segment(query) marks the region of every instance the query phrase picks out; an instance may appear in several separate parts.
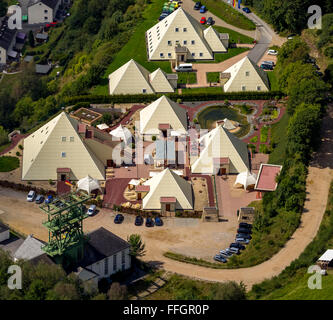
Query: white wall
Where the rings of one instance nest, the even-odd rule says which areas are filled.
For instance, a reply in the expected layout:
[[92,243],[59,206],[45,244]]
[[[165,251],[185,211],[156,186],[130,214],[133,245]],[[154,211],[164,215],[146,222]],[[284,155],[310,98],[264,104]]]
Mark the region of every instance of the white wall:
[[7,52],[4,48],[0,47],[0,64],[6,64],[7,56]]
[[[120,271],[129,269],[131,266],[131,258],[129,254],[129,248],[127,248],[124,252],[125,258],[125,262],[123,265],[122,260],[122,251],[113,256],[111,256],[98,262],[86,267],[89,270],[91,270],[96,273],[100,276],[99,279],[108,277]],[[116,265],[114,265],[115,255],[116,257]],[[106,271],[105,266],[106,262],[108,266]],[[124,269],[123,267],[124,264]]]
[[9,230],[7,230],[1,233],[0,234],[0,242],[4,241],[8,239],[9,239],[10,235]]
[[[28,22],[29,24],[48,23],[53,22],[54,14],[52,9],[48,7],[44,4],[40,2],[36,4],[29,7],[28,8]],[[47,12],[44,11],[48,10],[47,11]]]

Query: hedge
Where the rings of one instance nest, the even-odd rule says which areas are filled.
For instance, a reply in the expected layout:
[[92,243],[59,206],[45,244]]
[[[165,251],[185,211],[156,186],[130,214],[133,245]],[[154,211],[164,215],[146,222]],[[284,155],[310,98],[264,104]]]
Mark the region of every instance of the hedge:
[[[285,95],[279,91],[272,91],[270,92],[249,92],[219,93],[193,93],[185,94],[181,95],[176,93],[168,94],[167,95],[171,100],[177,101],[177,99],[181,99],[183,101],[201,101],[224,100],[267,100],[279,98],[283,97]],[[147,103],[155,100],[161,96],[161,94],[136,94],[132,95],[84,95],[64,98],[64,103],[68,105],[72,105],[80,102],[99,103]]]
[[55,196],[56,194],[56,192],[52,190],[47,190],[42,188],[38,188],[34,186],[11,182],[6,180],[0,180],[0,186],[6,188],[10,188],[19,191],[29,192],[31,190],[35,191],[38,194],[47,195],[51,195]]

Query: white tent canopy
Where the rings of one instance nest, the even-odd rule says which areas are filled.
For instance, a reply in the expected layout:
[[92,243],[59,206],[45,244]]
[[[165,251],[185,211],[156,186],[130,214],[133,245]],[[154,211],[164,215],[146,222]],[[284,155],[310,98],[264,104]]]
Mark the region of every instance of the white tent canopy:
[[109,126],[107,124],[103,123],[98,125],[97,124],[97,128],[101,130],[104,130],[109,128]]
[[224,121],[223,126],[225,129],[230,130],[236,129],[236,126],[228,119],[226,118],[222,121]]
[[133,180],[130,180],[128,184],[131,185],[136,186],[140,184],[140,180],[135,179],[131,179]]
[[240,184],[243,185],[245,190],[246,190],[248,186],[253,185],[255,185],[257,177],[256,174],[252,173],[248,171],[246,171],[239,173],[237,176],[236,181],[234,185]]
[[77,190],[83,190],[87,192],[89,195],[91,192],[92,191],[98,189],[102,192],[102,190],[98,181],[98,180],[93,178],[88,175],[88,176],[79,180],[77,184]]
[[132,136],[130,130],[125,127],[124,127],[120,124],[117,128],[111,131],[110,134],[115,137],[119,138],[123,141],[125,142],[129,142],[131,140]]

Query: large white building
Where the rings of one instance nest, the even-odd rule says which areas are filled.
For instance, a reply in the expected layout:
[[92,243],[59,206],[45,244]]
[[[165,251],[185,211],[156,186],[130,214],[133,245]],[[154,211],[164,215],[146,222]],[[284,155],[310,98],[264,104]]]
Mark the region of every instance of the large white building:
[[49,23],[54,21],[57,12],[62,1],[63,0],[19,0],[20,4],[22,8],[22,16],[28,16],[28,24],[36,24]]
[[155,25],[146,32],[146,41],[148,60],[176,60],[179,62],[190,60],[213,60],[215,52],[227,52],[229,42],[229,38],[227,34],[219,34],[215,29],[211,27],[204,29],[197,20],[180,7],[171,14]]
[[247,145],[227,130],[221,126],[218,126],[199,139],[200,147],[200,152],[199,156],[191,165],[191,169],[192,173],[205,174],[221,174],[238,173],[249,170],[249,159]]
[[132,59],[109,75],[109,92],[111,95],[116,94],[144,94],[165,93],[174,92],[177,87],[177,82],[178,76],[175,74],[167,74],[159,68],[151,73],[146,69],[135,61]]
[[226,92],[249,91],[269,91],[269,82],[268,77],[265,71],[258,67],[251,59],[246,56],[242,59],[223,72],[221,77],[225,79],[224,90]]

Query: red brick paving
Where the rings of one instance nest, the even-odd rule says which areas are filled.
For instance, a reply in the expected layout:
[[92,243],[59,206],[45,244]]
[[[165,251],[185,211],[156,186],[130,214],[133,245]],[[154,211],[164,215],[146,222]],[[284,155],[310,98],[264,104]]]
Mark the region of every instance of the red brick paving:
[[14,149],[21,139],[26,137],[29,135],[16,134],[16,135],[12,137],[11,143],[10,146],[5,149],[4,150],[0,152],[0,155],[2,155],[12,150],[13,149]]
[[58,195],[62,195],[70,192],[71,191],[71,187],[64,182],[66,181],[58,181],[57,184],[57,193]]

